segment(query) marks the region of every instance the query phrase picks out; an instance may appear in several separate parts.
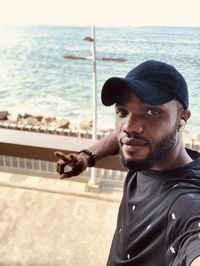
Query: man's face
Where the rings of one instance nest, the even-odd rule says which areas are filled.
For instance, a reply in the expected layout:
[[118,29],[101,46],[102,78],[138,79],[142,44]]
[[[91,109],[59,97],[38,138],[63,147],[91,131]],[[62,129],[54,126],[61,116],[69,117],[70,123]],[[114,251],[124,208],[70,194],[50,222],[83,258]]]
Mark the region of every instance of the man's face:
[[176,142],[177,122],[177,106],[175,100],[162,105],[153,106],[143,102],[134,94],[129,89],[124,89],[120,98],[120,102],[116,103],[116,132],[120,146],[122,162],[129,170],[136,171],[146,169],[153,168],[162,160],[168,160],[169,154],[172,152]]

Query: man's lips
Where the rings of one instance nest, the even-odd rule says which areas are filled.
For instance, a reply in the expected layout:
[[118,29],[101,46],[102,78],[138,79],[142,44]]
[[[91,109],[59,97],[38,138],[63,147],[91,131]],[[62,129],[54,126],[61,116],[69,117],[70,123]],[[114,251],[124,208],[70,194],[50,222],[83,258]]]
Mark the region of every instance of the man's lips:
[[145,140],[137,138],[123,137],[120,141],[122,145],[131,146],[144,146],[148,144],[149,143]]

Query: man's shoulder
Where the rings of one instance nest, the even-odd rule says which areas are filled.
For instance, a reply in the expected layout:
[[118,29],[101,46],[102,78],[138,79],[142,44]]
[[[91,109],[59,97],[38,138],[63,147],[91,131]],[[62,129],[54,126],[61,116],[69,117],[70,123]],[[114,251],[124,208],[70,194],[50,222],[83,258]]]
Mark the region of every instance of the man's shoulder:
[[174,200],[171,205],[169,212],[169,215],[172,215],[172,213],[176,213],[177,215],[177,217],[184,219],[184,220],[191,217],[193,215],[200,215],[200,187],[198,188],[188,189],[188,191],[185,190],[179,193],[179,194]]

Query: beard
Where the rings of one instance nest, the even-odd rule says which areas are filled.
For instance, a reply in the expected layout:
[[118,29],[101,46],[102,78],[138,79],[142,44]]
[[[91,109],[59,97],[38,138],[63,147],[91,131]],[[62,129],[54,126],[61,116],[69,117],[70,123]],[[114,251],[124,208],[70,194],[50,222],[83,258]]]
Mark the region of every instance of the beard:
[[148,144],[150,151],[149,155],[143,160],[136,160],[126,159],[123,154],[122,150],[120,148],[120,160],[124,167],[133,172],[141,171],[142,170],[146,170],[151,168],[167,154],[174,146],[176,139],[176,125],[173,130],[169,134],[162,138],[160,142],[158,143],[157,144],[153,150],[152,147],[149,142],[149,144]]

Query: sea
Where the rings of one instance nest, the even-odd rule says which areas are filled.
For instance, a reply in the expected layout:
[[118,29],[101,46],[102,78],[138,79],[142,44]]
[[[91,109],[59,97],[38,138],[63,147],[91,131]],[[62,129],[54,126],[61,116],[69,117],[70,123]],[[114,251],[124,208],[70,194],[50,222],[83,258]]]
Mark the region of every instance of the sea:
[[[27,114],[49,116],[68,119],[73,123],[78,123],[93,118],[93,70],[92,59],[82,60],[65,59],[65,56],[80,57],[92,57],[92,43],[83,39],[91,34],[91,27],[85,27],[34,25],[0,25],[0,111],[8,111],[12,114]],[[128,71],[141,62],[151,59],[160,60],[173,65],[182,73],[186,80],[189,88],[191,117],[188,123],[187,128],[191,135],[200,134],[200,27],[128,27],[95,27],[96,53],[97,59],[96,63],[97,93],[97,129],[114,128],[114,107],[104,107],[101,102],[101,89],[106,79],[115,76],[124,77]],[[101,58],[123,58],[127,61],[111,61],[101,60]]]

